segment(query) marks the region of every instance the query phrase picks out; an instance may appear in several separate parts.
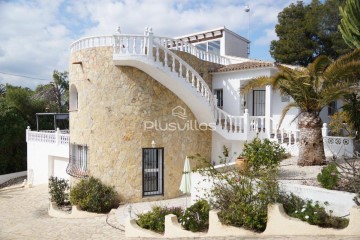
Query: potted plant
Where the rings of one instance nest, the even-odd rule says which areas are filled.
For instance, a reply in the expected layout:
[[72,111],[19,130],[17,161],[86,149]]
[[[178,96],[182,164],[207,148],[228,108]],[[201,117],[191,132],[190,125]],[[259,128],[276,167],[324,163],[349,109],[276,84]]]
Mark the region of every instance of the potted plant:
[[247,160],[245,156],[239,155],[236,160],[235,163],[236,166],[238,170],[242,171],[246,171],[248,166],[247,164]]

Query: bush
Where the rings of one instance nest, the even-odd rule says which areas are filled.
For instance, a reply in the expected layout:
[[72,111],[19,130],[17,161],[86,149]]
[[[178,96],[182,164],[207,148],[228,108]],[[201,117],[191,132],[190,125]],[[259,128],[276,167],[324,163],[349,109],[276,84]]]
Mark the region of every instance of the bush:
[[209,216],[210,206],[206,200],[200,200],[185,210],[183,215],[180,218],[180,222],[183,227],[187,230],[194,232],[204,231],[208,229],[209,223]]
[[320,206],[318,202],[314,204],[309,200],[306,201],[293,194],[288,195],[284,194],[281,194],[281,198],[279,198],[279,202],[282,203],[285,211],[289,216],[300,219],[300,220],[305,221],[312,225],[317,225],[324,228],[332,228],[341,229],[346,227],[349,223],[348,219],[337,217],[327,214],[324,208]]
[[109,212],[113,208],[118,206],[117,201],[117,195],[113,187],[107,186],[103,184],[100,180],[93,177],[88,178],[90,179],[84,179],[79,182],[76,186],[71,189],[70,196],[70,201],[72,205],[76,205],[80,207],[80,209],[91,212],[104,213]]
[[277,167],[285,154],[285,150],[277,143],[271,141],[267,139],[262,140],[255,138],[252,142],[244,144],[244,148],[242,154],[242,155],[246,157],[249,168],[256,171],[258,169],[263,168],[267,169]]
[[339,178],[339,171],[337,170],[337,166],[335,163],[331,163],[323,168],[319,174],[317,175],[317,179],[321,186],[327,189],[335,189],[338,184]]
[[178,220],[182,215],[183,211],[180,207],[167,208],[169,207],[152,206],[152,211],[143,214],[139,214],[138,217],[137,223],[140,227],[154,231],[159,233],[163,233],[165,230],[165,216],[169,214],[173,214],[177,216]]
[[50,197],[51,201],[56,203],[58,206],[62,206],[68,204],[69,199],[69,195],[67,191],[69,190],[69,185],[68,180],[67,180],[60,178],[54,177],[50,177],[49,180],[49,185],[48,183]]
[[277,168],[274,166],[270,168],[255,168],[250,171],[244,171],[234,168],[226,167],[228,171],[224,172],[219,171],[209,164],[207,168],[201,169],[200,168],[199,173],[213,179],[214,184],[212,189],[208,196],[210,200],[210,207],[221,210],[218,215],[221,222],[224,224],[240,227],[256,231],[262,231],[266,229],[267,215],[267,205],[276,202],[278,193],[277,172]]

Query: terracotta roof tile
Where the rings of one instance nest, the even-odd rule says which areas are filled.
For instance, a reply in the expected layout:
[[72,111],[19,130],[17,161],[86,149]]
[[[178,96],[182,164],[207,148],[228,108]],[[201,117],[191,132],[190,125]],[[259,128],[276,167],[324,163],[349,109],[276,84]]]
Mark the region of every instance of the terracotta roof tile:
[[239,63],[235,64],[231,64],[217,69],[213,72],[225,72],[241,70],[253,69],[257,68],[274,67],[274,63],[268,62],[260,62],[251,61],[247,62]]

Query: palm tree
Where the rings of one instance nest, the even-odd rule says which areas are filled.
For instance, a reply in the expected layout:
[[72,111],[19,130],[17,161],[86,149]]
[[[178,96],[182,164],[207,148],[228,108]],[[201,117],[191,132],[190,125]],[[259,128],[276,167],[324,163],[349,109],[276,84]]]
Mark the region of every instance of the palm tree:
[[325,157],[323,141],[321,127],[322,129],[322,121],[319,115],[321,110],[332,102],[342,97],[346,94],[353,92],[357,89],[360,72],[360,48],[354,51],[340,57],[335,62],[326,56],[319,56],[314,61],[305,68],[291,68],[280,65],[278,66],[279,72],[271,77],[260,77],[253,79],[240,90],[244,94],[257,87],[268,85],[272,85],[273,88],[279,90],[281,94],[286,94],[292,97],[293,101],[288,104],[283,110],[279,126],[285,115],[291,108],[295,107],[300,110],[298,123],[300,131],[298,165],[304,166],[307,165],[320,165],[324,163]]

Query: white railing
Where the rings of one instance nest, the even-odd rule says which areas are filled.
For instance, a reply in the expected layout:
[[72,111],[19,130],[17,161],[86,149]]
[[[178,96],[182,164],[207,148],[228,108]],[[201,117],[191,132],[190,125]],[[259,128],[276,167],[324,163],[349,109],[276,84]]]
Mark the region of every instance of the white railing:
[[114,44],[114,36],[110,35],[106,36],[98,36],[86,37],[78,40],[73,43],[72,44],[70,48],[71,50],[71,52],[73,52],[88,48],[100,47],[104,47],[108,46],[112,47]]
[[39,132],[35,131],[31,131],[30,127],[29,126],[26,130],[26,141],[29,142],[38,142],[52,144],[68,145],[69,143],[70,135],[65,133],[61,133],[61,130],[58,129],[57,131],[49,132],[42,132],[44,131]]
[[[190,43],[181,40],[169,38],[167,37],[153,36],[151,32],[145,32],[145,35],[138,35],[122,34],[102,36],[95,36],[83,38],[76,41],[71,45],[71,52],[73,52],[88,48],[101,47],[114,47],[114,53],[119,54],[123,50],[133,54],[144,54],[145,50],[145,46],[157,44],[161,45],[166,48],[180,51],[188,53],[202,60],[223,65],[227,65],[230,64],[230,60],[227,58],[214,53],[212,53],[198,49],[198,48]],[[151,33],[152,36],[151,43],[148,42],[148,37]]]
[[195,45],[192,44],[178,39],[174,39],[166,37],[164,37],[154,36],[154,42],[155,42],[169,49],[176,50],[188,53],[202,60],[211,62],[223,65],[227,65],[230,64],[230,60],[227,58],[214,53],[212,53],[198,49]]

